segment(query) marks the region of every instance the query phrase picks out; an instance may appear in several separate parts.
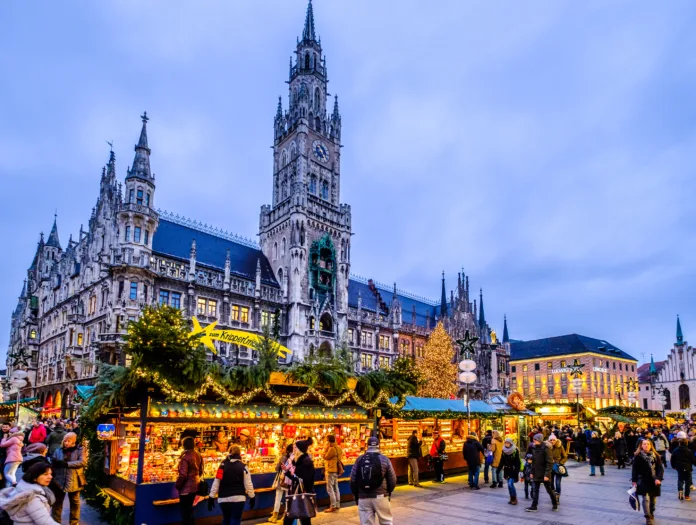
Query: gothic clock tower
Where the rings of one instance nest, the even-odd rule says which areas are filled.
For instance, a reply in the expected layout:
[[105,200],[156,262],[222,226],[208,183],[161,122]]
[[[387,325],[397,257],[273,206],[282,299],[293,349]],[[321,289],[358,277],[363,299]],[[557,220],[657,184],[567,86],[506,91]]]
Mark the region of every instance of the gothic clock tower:
[[273,172],[272,204],[261,207],[259,232],[261,248],[269,260],[282,289],[287,305],[285,324],[288,335],[287,345],[293,352],[293,360],[302,360],[309,352],[332,353],[341,340],[347,328],[348,286],[350,263],[351,214],[349,205],[340,204],[340,150],[341,120],[336,96],[330,115],[327,110],[328,93],[326,59],[322,54],[321,41],[316,37],[312,4],[309,0],[302,37],[298,41],[294,59],[290,59],[289,78],[289,108],[284,112],[280,98],[274,121]]

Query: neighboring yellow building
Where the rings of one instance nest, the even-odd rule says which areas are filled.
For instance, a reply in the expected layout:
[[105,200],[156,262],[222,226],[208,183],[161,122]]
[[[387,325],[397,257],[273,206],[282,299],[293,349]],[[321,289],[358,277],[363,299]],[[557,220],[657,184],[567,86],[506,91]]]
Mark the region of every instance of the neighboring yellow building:
[[625,352],[605,341],[575,334],[530,341],[512,342],[510,362],[511,390],[520,392],[528,402],[547,404],[538,409],[539,414],[560,415],[565,412],[573,413],[572,407],[563,406],[553,407],[554,404],[575,403],[577,399],[572,387],[572,376],[570,367],[576,359],[584,366],[581,368],[583,385],[582,392],[579,396],[579,402],[587,408],[596,409],[617,405],[628,406],[628,391],[626,383],[630,378],[637,379],[637,360]]

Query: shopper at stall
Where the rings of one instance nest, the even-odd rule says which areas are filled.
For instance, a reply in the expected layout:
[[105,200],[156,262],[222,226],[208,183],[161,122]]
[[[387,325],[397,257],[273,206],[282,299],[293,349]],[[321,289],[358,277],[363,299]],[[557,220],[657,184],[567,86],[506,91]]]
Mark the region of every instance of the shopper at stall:
[[422,442],[418,437],[418,430],[413,430],[411,435],[408,439],[407,444],[408,474],[408,484],[420,488],[419,479],[419,472],[418,461],[422,454],[421,450]]
[[339,489],[338,478],[342,472],[339,472],[339,464],[342,465],[342,461],[343,453],[341,448],[337,445],[335,435],[328,435],[326,444],[323,453],[326,481],[326,487],[330,500],[330,506],[323,512],[335,512],[340,509],[340,502],[341,498]]
[[481,459],[485,451],[482,445],[479,441],[475,433],[471,432],[467,438],[463,447],[463,456],[468,468],[468,483],[471,490],[480,490],[479,483],[479,478],[481,463]]
[[556,493],[557,501],[560,502],[561,487],[561,483],[564,476],[560,472],[559,466],[564,466],[568,458],[567,452],[560,439],[559,439],[553,434],[551,434],[548,441],[551,451],[553,463],[552,470],[552,484]]
[[556,496],[551,484],[551,475],[553,462],[550,448],[544,441],[543,434],[539,433],[533,437],[533,456],[531,465],[530,480],[532,483],[532,502],[531,506],[524,510],[528,512],[536,512],[538,508],[539,495],[542,484],[551,498],[552,506],[552,510],[557,511],[558,507]]
[[[293,458],[294,474],[290,470],[285,473],[292,481],[292,486],[290,491],[294,493],[300,487],[304,493],[314,493],[314,486],[315,468],[312,460],[308,453],[309,448],[313,445],[313,439],[310,437],[305,440],[296,441],[293,453]],[[283,525],[293,525],[295,520],[286,516],[283,521]],[[311,525],[311,517],[304,519],[300,519],[300,525]]]
[[198,489],[203,471],[203,458],[195,449],[195,442],[193,437],[189,436],[182,441],[184,451],[179,460],[178,469],[178,476],[175,487],[179,495],[179,504],[182,516],[181,525],[194,525],[195,523],[193,516],[193,505]]
[[443,455],[445,454],[446,446],[446,442],[441,438],[438,430],[433,430],[433,442],[429,452],[435,473],[436,477],[435,482],[440,483],[445,483],[444,463],[444,459]]
[[618,465],[618,469],[626,468],[626,461],[628,453],[628,446],[626,440],[621,432],[617,431],[614,438],[614,450]]
[[507,482],[510,499],[508,503],[512,505],[517,505],[517,498],[515,484],[518,481],[520,472],[520,456],[519,451],[511,438],[506,438],[502,451],[501,464],[503,468],[503,474],[504,478]]
[[[481,443],[485,451],[484,455],[488,455],[490,451],[489,452],[489,447],[491,443],[492,439],[492,429],[488,429]],[[490,478],[489,474],[490,470],[490,464],[488,461],[484,461],[485,465],[484,466],[484,482],[485,484],[489,483]]]
[[283,496],[286,495],[290,485],[287,481],[291,479],[287,474],[288,469],[292,475],[294,468],[292,465],[292,458],[294,446],[291,444],[286,447],[285,452],[280,458],[276,466],[276,480],[274,481],[275,489],[275,499],[273,512],[268,521],[274,523],[282,520],[282,516],[281,505],[283,500]]
[[16,485],[17,481],[15,476],[17,469],[23,460],[22,455],[22,449],[24,441],[24,435],[16,426],[10,429],[8,437],[4,438],[0,442],[0,447],[6,450],[6,457],[3,471],[5,480],[5,486],[8,487]]
[[503,441],[498,430],[493,430],[491,443],[489,447],[493,457],[491,465],[492,479],[491,488],[502,488],[502,470],[501,461],[502,457]]
[[55,521],[51,516],[51,508],[56,499],[49,486],[52,479],[52,472],[51,467],[47,462],[31,465],[23,475],[17,486],[0,491],[0,508],[6,511],[13,523],[28,525],[60,525],[60,521]]
[[77,441],[77,434],[70,432],[64,436],[62,447],[56,450],[51,459],[51,464],[53,468],[53,482],[51,486],[56,498],[52,511],[54,521],[60,521],[66,493],[68,496],[70,511],[69,525],[78,525],[80,517],[80,494],[86,483],[84,472],[86,460],[83,448]]
[[43,443],[47,436],[47,432],[45,427],[41,420],[37,419],[34,423],[30,433],[29,434],[28,443]]
[[[358,507],[359,516],[361,525],[392,525],[392,518],[390,497],[396,485],[397,480],[395,472],[390,460],[380,452],[379,446],[380,442],[377,437],[370,437],[367,441],[367,451],[358,458],[351,472],[350,486]],[[380,468],[375,468],[378,464]]]
[[639,449],[635,452],[632,470],[632,476],[631,480],[636,490],[636,495],[642,496],[642,505],[646,521],[646,525],[652,525],[654,521],[654,515],[657,499],[661,493],[661,486],[664,474],[664,469],[660,456],[655,450],[653,440],[646,439],[641,442]]
[[[678,479],[678,500],[691,500],[690,494],[692,482],[692,477],[693,465],[696,465],[696,458],[692,452],[688,448],[688,441],[685,437],[679,439],[679,443],[676,449],[672,452],[671,459],[671,467],[677,471]],[[678,435],[686,436],[685,432],[679,432]]]
[[591,438],[588,443],[589,454],[590,458],[590,476],[595,476],[595,467],[599,466],[601,475],[605,475],[604,467],[605,457],[605,446],[603,440],[599,437],[597,432],[593,431],[591,434]]
[[219,466],[210,491],[208,507],[212,510],[212,500],[217,499],[223,516],[222,525],[240,525],[247,496],[249,497],[250,509],[255,507],[255,495],[251,475],[241,459],[241,448],[237,445],[232,445],[229,450],[229,455]]

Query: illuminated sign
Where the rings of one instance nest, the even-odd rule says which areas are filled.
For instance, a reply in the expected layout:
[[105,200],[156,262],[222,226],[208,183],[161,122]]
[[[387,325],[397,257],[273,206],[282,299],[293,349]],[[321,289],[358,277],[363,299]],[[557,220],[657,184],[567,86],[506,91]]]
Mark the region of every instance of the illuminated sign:
[[608,373],[609,371],[609,369],[608,368],[598,367],[593,367],[593,371],[596,372]]
[[567,414],[571,412],[571,408],[567,406],[543,406],[542,407],[538,407],[534,410],[538,413],[545,414]]
[[565,367],[566,368],[562,368],[552,369],[551,372],[552,374],[569,373],[573,372],[572,371],[571,368]]
[[594,418],[595,422],[606,423],[610,423],[612,422],[612,418],[608,417],[599,417],[599,416]]

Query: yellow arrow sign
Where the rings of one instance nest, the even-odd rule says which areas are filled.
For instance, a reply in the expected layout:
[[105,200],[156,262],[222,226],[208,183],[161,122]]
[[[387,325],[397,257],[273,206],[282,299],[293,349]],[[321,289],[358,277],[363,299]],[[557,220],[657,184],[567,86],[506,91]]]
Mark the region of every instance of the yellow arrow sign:
[[[194,327],[191,335],[201,335],[200,339],[202,343],[214,353],[218,354],[212,340],[217,340],[229,343],[252,348],[264,339],[263,336],[239,330],[229,330],[215,329],[217,322],[213,322],[204,328],[200,324],[196,317],[192,318]],[[292,353],[289,349],[277,343],[273,343],[276,345],[279,354],[285,357]]]

